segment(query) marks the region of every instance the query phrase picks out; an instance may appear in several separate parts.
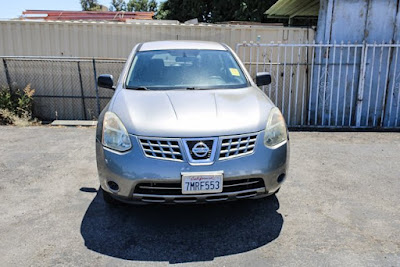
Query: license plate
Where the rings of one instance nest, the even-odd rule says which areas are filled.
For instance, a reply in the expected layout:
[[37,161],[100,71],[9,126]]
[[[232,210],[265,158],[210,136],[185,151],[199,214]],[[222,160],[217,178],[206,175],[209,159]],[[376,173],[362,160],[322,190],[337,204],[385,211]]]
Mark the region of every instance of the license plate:
[[182,173],[182,194],[189,194],[210,193],[221,193],[223,189],[223,172],[200,172],[198,173]]

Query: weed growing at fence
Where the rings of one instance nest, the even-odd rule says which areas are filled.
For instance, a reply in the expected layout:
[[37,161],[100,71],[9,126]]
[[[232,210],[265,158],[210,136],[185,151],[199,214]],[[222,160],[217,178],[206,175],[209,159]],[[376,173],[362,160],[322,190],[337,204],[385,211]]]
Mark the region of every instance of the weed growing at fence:
[[29,83],[23,90],[18,89],[12,90],[6,87],[0,87],[0,124],[6,125],[8,124],[20,126],[26,126],[38,123],[38,121],[32,117],[33,96],[35,91],[31,87]]

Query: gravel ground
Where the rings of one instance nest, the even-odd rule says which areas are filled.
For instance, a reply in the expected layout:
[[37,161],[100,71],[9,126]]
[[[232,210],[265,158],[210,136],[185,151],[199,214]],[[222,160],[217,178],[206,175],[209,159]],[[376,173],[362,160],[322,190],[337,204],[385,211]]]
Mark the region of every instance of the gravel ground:
[[76,265],[85,266],[108,265],[128,266],[135,265],[154,266],[172,264],[215,266],[264,266],[268,265],[303,266],[400,266],[400,133],[359,133],[291,132],[291,156],[289,177],[276,197],[260,200],[208,205],[182,206],[126,206],[111,208],[103,203],[102,196],[97,193],[98,185],[94,149],[94,128],[29,127],[21,128],[2,126],[0,131],[0,261],[2,266],[23,266]]

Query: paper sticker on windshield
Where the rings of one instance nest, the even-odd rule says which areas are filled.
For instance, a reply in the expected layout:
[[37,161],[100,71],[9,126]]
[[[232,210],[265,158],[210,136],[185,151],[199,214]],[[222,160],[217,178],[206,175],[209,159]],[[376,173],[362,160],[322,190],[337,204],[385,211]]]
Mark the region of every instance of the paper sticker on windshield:
[[240,76],[240,74],[238,70],[239,69],[233,68],[229,68],[230,71],[232,76]]

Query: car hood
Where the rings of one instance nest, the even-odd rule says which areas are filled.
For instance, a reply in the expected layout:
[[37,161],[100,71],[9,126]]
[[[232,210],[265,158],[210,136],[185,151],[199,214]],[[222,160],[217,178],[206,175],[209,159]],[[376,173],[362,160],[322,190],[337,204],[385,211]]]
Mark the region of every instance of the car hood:
[[249,87],[241,89],[195,90],[146,91],[121,89],[117,92],[110,108],[122,121],[130,134],[146,136],[173,137],[196,137],[229,135],[255,132],[265,129],[267,118],[273,104],[258,88]]

